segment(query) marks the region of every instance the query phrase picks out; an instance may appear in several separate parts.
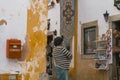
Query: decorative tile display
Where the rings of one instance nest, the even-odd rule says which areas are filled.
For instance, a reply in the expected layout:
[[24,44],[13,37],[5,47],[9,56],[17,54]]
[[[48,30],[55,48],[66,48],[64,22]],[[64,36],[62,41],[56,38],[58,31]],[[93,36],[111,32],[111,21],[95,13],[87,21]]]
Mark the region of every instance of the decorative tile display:
[[66,45],[69,45],[73,35],[74,31],[74,26],[75,14],[75,10],[76,0],[60,0],[60,31],[61,35],[65,36],[64,37],[64,40]]

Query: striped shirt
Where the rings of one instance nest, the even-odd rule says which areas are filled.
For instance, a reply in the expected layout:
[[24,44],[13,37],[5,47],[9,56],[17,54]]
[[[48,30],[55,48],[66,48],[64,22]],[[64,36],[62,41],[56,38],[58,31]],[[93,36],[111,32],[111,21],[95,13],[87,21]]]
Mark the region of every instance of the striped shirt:
[[61,46],[58,46],[54,48],[53,51],[53,56],[55,64],[55,66],[59,67],[63,69],[69,69],[70,64],[72,57],[72,55],[70,51],[69,51],[65,48]]

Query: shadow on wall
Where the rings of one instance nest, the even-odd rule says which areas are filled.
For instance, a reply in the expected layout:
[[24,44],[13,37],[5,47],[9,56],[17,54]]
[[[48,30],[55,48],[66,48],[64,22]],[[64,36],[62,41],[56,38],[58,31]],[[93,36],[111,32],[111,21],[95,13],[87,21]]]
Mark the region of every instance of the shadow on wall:
[[18,60],[23,61],[26,59],[30,52],[28,41],[29,40],[27,34],[25,38],[25,43],[23,44],[21,54],[21,58]]

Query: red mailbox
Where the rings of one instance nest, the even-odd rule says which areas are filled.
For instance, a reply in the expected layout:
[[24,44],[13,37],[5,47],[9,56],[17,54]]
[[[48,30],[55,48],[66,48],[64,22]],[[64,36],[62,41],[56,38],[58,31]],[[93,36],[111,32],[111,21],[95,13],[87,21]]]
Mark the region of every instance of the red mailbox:
[[6,42],[6,54],[7,58],[20,58],[21,56],[21,40],[15,39],[8,39]]

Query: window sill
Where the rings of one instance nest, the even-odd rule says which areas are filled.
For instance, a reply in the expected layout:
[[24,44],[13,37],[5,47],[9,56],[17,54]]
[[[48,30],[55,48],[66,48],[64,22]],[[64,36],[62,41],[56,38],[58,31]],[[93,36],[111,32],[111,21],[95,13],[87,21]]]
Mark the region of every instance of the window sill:
[[88,55],[82,54],[81,55],[81,59],[94,59],[95,58],[95,54]]

